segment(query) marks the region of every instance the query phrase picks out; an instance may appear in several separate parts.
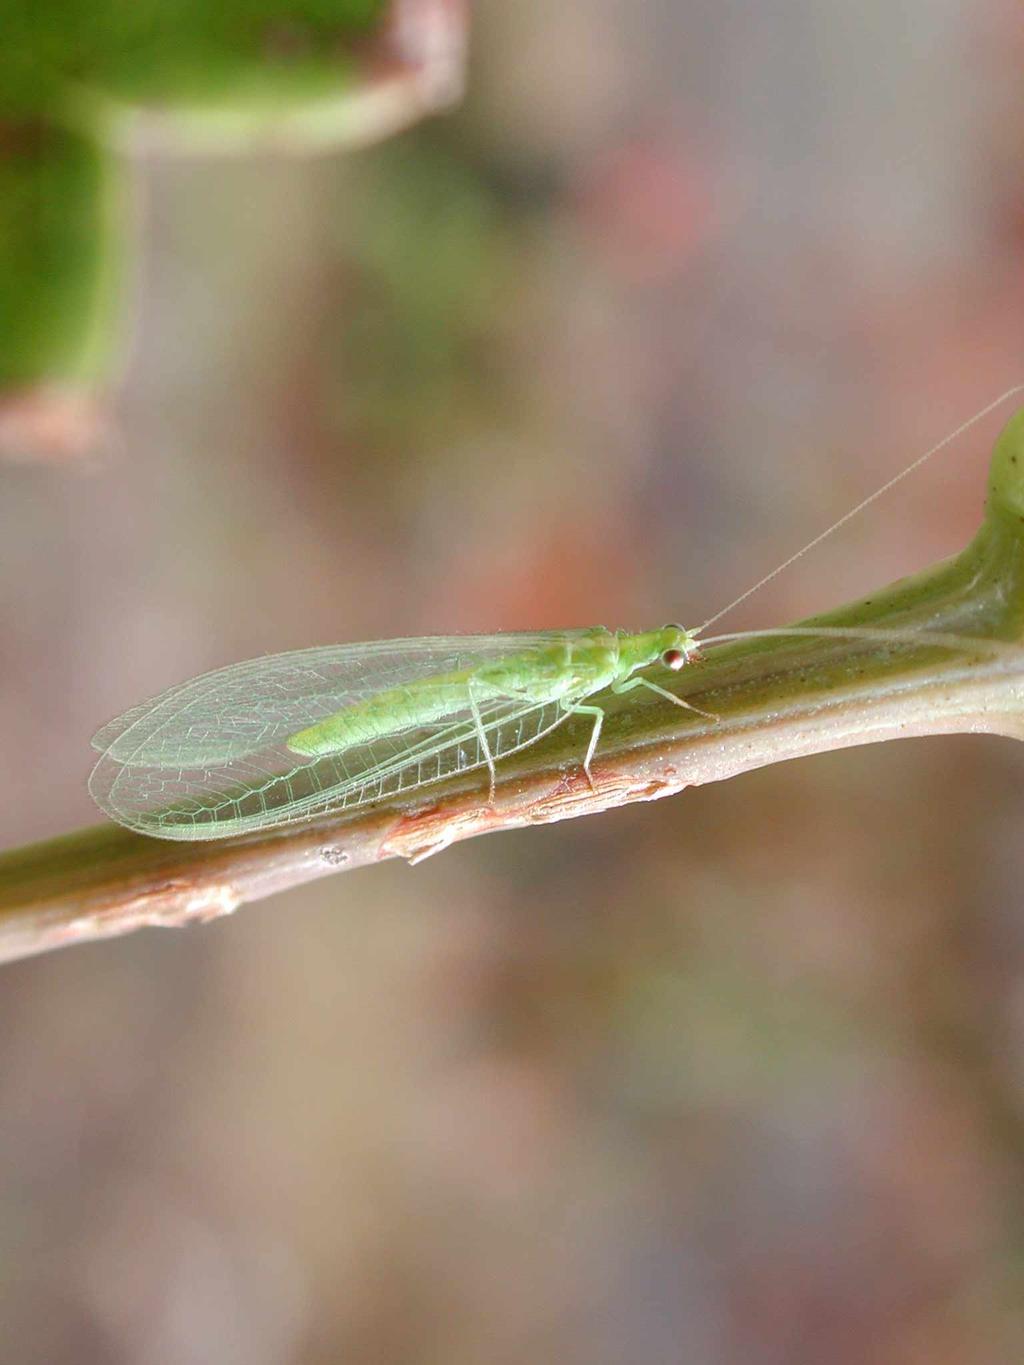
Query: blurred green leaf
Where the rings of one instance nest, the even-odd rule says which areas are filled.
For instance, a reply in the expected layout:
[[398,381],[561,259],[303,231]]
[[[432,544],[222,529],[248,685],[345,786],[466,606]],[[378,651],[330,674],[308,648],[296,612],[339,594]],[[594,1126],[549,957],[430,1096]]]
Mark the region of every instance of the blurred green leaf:
[[112,171],[105,155],[85,137],[38,121],[0,129],[0,316],[3,320],[4,341],[0,351],[0,385],[25,385],[39,378],[78,378],[93,370],[105,349],[113,282],[110,203]]
[[115,336],[111,308],[119,248],[111,163],[101,147],[110,101],[131,105],[251,104],[265,112],[305,102],[336,88],[351,66],[351,37],[367,32],[386,10],[386,0],[154,0],[69,0],[45,6],[34,0],[9,0],[3,11],[3,41],[0,45],[0,310],[4,339],[0,355],[0,387],[28,386],[41,380],[93,378],[100,369]]
[[219,0],[214,5],[202,0],[70,0],[44,7],[30,0],[16,0],[5,15],[4,44],[0,59],[0,114],[50,113],[62,105],[69,82],[127,101],[156,102],[222,98],[278,82],[295,94],[308,94],[307,83],[326,85],[346,63],[345,40],[370,29],[385,10],[385,0]]

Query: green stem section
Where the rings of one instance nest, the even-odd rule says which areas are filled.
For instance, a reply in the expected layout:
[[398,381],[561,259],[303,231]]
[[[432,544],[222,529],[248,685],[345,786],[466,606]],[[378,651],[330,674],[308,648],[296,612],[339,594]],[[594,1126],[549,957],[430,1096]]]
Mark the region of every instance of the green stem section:
[[[607,716],[590,789],[579,768],[589,728],[587,717],[561,726],[545,740],[500,763],[494,805],[488,803],[486,771],[463,774],[401,800],[361,809],[339,818],[232,841],[170,843],[104,825],[0,856],[0,960],[10,960],[61,945],[121,933],[146,924],[179,924],[228,912],[243,903],[335,871],[398,856],[417,860],[471,835],[582,815],[636,800],[648,800],[789,758],[884,739],[968,730],[1024,738],[1024,410],[1009,422],[994,451],[984,525],[961,555],[802,625],[892,632],[883,639],[784,637],[743,639],[721,646],[674,677],[676,692],[717,717],[713,722],[658,699],[601,695]],[[912,636],[914,631],[960,636],[958,648]]]
[[113,160],[86,137],[42,120],[8,125],[0,123],[0,316],[4,321],[3,345],[0,349],[0,390],[33,384],[42,376],[50,381],[87,383],[106,372],[119,309],[117,261],[121,253],[117,239],[123,208],[120,176]]

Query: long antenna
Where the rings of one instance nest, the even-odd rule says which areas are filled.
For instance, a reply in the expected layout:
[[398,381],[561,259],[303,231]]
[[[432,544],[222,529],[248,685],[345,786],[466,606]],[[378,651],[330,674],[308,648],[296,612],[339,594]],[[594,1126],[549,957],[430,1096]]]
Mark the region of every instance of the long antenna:
[[856,505],[826,529],[704,622],[693,634],[698,636],[705,630],[766,585],[794,563],[920,467],[928,460],[1009,399],[1024,390],[1024,383],[1014,386],[983,408]]

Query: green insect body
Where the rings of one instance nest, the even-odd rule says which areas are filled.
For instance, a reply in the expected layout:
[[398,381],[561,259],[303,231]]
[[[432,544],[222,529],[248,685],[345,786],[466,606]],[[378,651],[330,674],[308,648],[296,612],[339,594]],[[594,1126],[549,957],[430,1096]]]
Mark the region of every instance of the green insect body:
[[479,704],[512,697],[534,704],[558,701],[568,712],[578,708],[583,698],[609,687],[616,688],[634,673],[674,648],[689,654],[695,645],[681,628],[670,627],[637,635],[600,629],[576,635],[567,634],[504,660],[388,689],[358,705],[349,706],[287,739],[288,748],[308,757],[328,754],[393,733],[438,722],[458,711],[467,698]]
[[263,830],[410,792],[456,773],[487,766],[493,799],[496,762],[528,746],[573,714],[591,716],[593,723],[583,765],[588,778],[605,713],[587,700],[607,688],[620,694],[642,686],[689,710],[697,709],[637,672],[655,663],[677,670],[697,653],[695,634],[676,625],[638,634],[602,629],[484,637],[430,638],[297,651],[232,666],[178,685],[105,726],[92,741],[101,754],[89,782],[93,797],[112,818],[142,832],[175,839],[207,839]]

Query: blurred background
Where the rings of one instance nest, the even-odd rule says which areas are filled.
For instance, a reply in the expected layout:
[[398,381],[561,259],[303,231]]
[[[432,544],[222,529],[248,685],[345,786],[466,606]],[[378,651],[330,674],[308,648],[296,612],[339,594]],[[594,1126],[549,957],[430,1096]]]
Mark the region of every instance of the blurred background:
[[[959,736],[834,753],[585,821],[473,841],[414,868],[392,864],[324,880],[200,929],[142,933],[5,967],[0,995],[0,1356],[17,1362],[436,1365],[538,1361],[707,1365],[1002,1365],[1024,1354],[1024,842],[1024,752],[1002,739]],[[0,845],[10,847],[96,822],[85,786],[93,730],[130,704],[190,675],[263,652],[405,634],[702,620],[1024,373],[1024,22],[1014,0],[787,0],[479,1],[473,12],[467,96],[458,109],[356,154],[135,155],[131,333],[100,441],[0,463]],[[1006,409],[743,606],[728,628],[777,624],[825,609],[960,549],[979,522],[988,454]]]

